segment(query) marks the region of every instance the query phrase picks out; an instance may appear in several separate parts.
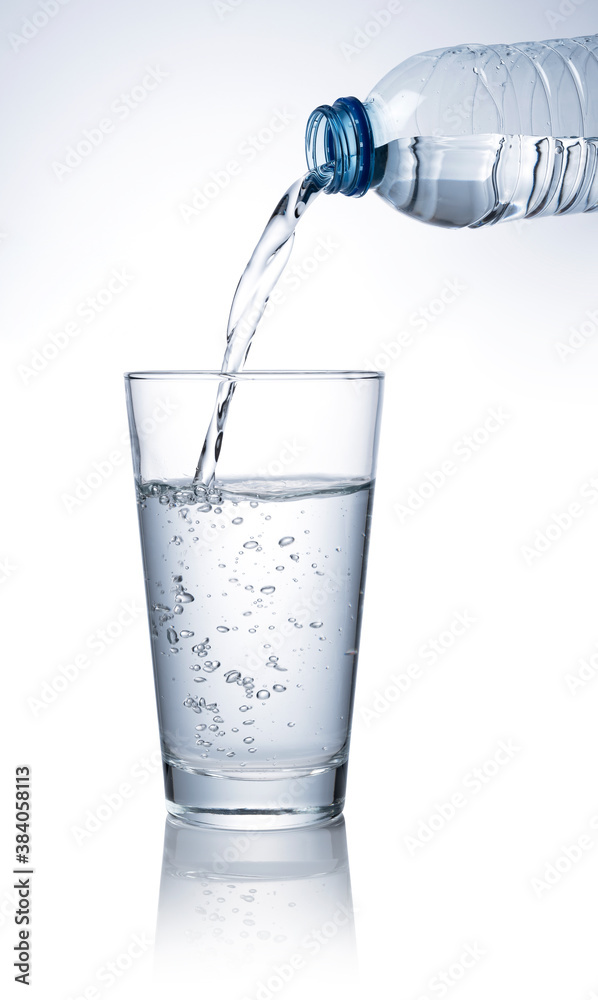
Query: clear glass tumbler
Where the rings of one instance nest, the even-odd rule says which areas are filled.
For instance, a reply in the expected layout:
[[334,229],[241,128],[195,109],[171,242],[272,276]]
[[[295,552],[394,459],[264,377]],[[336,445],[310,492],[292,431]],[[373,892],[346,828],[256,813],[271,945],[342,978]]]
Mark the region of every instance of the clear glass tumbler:
[[[383,375],[373,372],[245,372],[238,374],[169,371],[127,373],[126,384],[168,812],[192,822],[242,829],[298,826],[339,814],[343,808],[372,502]],[[195,469],[221,382],[231,383],[234,391],[224,431],[215,479],[207,484],[195,480]]]

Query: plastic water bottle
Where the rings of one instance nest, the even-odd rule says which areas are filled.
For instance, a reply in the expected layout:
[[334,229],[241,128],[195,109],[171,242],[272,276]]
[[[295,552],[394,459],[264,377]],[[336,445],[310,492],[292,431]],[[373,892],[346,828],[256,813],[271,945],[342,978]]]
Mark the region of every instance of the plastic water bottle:
[[318,175],[327,192],[359,197],[372,189],[399,211],[422,221],[447,228],[478,227],[504,221],[598,210],[598,35],[567,39],[506,45],[465,45],[432,51],[411,57],[386,75],[363,103],[351,96],[317,108],[310,117],[306,134],[306,153],[310,169]]

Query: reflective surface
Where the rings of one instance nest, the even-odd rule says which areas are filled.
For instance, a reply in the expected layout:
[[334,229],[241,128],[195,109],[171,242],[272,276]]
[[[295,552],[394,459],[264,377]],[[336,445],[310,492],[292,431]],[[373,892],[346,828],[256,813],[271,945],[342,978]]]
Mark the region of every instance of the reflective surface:
[[225,994],[264,1000],[284,989],[285,997],[304,995],[306,989],[329,980],[344,996],[356,984],[357,968],[352,898],[344,818],[340,818],[304,829],[224,832],[190,826],[170,816],[166,821],[162,873],[156,940],[155,969],[161,985],[170,989],[213,986]]

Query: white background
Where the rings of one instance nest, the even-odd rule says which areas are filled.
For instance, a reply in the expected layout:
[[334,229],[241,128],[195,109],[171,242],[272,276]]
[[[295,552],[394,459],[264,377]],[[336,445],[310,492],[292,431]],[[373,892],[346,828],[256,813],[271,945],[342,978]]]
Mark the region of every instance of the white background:
[[[127,604],[142,607],[143,592],[121,373],[130,368],[218,368],[231,294],[270,210],[303,167],[303,127],[312,107],[351,93],[363,99],[382,74],[414,52],[466,41],[497,43],[595,32],[598,0],[539,0],[410,0],[366,46],[361,34],[379,6],[364,0],[241,0],[220,9],[207,0],[71,0],[22,44],[23,21],[42,9],[34,0],[5,0],[0,15],[3,108],[1,210],[4,483],[1,586],[3,619],[2,829],[0,883],[0,976],[12,997],[24,988],[13,983],[12,792],[14,767],[27,763],[33,771],[33,983],[28,996],[54,998],[134,997],[149,989],[153,965],[149,950],[109,986],[98,971],[128,951],[135,934],[154,936],[165,820],[161,774],[151,759],[158,746],[147,628],[139,611],[110,644],[97,639]],[[596,219],[575,217],[455,233],[435,230],[399,216],[372,193],[363,199],[322,198],[300,225],[293,261],[301,265],[321,238],[335,245],[330,257],[264,321],[252,351],[252,367],[386,368],[387,385],[346,815],[361,984],[352,979],[354,995],[475,998],[529,997],[587,1000],[598,993],[596,890],[598,874],[598,679],[571,687],[582,659],[598,663],[598,492],[588,483],[598,473],[597,322],[585,314],[598,311]],[[233,985],[227,981],[227,958],[202,934],[189,948],[189,975],[197,993],[212,975],[220,996],[256,997],[260,976]],[[332,948],[271,994],[327,996],[340,960]],[[418,651],[465,611],[476,622],[433,664]],[[458,470],[410,517],[396,509],[448,459]],[[77,310],[109,282],[113,269],[125,269],[127,287],[90,323]],[[483,425],[493,407],[509,416],[467,462],[458,456],[459,441]],[[68,150],[108,117],[115,128],[69,172],[60,169]],[[407,841],[458,791],[466,801],[423,845]],[[467,775],[493,758],[502,740],[518,748],[478,792]],[[111,108],[145,79],[148,66],[164,77],[125,117]],[[84,839],[77,833],[124,781],[131,795]],[[251,158],[246,144],[280,112],[293,118]],[[226,184],[189,222],[180,208],[215,178]],[[588,339],[565,360],[555,348],[583,325]],[[485,954],[460,978],[457,963],[467,944]],[[560,534],[552,519],[578,501],[580,514]],[[264,948],[257,956],[266,982],[281,955]],[[69,501],[98,464],[102,471],[80,503]],[[437,300],[448,281],[463,289],[443,310]],[[550,523],[554,540],[525,558]],[[561,855],[588,835],[575,864]],[[412,332],[411,344],[395,355],[400,331]],[[422,668],[410,682],[397,679],[412,663]],[[453,966],[450,989],[433,977]],[[543,883],[548,865],[559,865],[551,887]],[[327,920],[312,899],[314,927]],[[52,335],[63,347],[45,360]],[[59,338],[74,321],[79,334]]]

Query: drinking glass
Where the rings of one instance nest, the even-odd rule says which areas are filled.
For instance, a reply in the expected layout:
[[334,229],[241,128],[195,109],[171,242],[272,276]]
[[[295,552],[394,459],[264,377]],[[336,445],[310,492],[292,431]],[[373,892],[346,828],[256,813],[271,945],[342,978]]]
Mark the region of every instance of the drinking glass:
[[[192,822],[239,829],[282,828],[317,822],[340,813],[343,808],[370,525],[383,376],[373,371],[247,371],[240,373],[165,371],[127,373],[126,384],[153,662],[168,812]],[[230,407],[221,439],[215,479],[199,482],[195,471],[217,394],[229,386]]]

